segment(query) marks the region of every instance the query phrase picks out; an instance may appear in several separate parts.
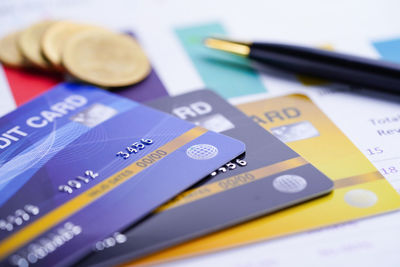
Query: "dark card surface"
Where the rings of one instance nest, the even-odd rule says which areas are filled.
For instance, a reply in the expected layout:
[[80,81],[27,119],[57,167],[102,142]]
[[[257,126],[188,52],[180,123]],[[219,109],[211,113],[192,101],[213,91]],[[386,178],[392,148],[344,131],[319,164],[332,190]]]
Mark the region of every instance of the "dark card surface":
[[238,158],[216,170],[204,181],[162,206],[152,215],[145,220],[122,233],[127,237],[123,243],[110,246],[102,246],[100,251],[95,252],[79,264],[84,265],[111,265],[128,261],[187,240],[290,206],[327,193],[332,189],[333,185],[332,181],[283,143],[255,123],[245,115],[213,92],[206,90],[201,90],[174,97],[165,97],[148,104],[153,107],[172,114],[206,128],[238,139],[246,143],[246,156]]

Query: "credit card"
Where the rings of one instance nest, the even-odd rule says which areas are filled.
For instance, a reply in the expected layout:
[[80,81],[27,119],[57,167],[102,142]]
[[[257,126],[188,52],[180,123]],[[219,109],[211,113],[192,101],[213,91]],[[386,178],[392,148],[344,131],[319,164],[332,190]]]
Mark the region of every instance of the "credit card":
[[400,208],[400,196],[389,183],[357,148],[307,96],[299,94],[285,96],[261,100],[237,106],[261,126],[285,142],[290,147],[330,177],[334,182],[334,189],[332,193],[314,200],[229,228],[171,248],[130,263],[130,265],[151,264],[212,252],[264,240],[268,240],[287,235],[345,222],[395,210]]
[[242,140],[246,145],[246,153],[245,158],[238,158],[214,171],[205,182],[183,193],[156,210],[155,214],[123,233],[126,239],[123,243],[112,246],[101,246],[101,250],[85,259],[81,265],[112,265],[123,262],[226,227],[302,202],[329,192],[333,186],[333,182],[295,152],[271,134],[267,132],[244,114],[212,91],[206,90],[201,90],[174,97],[166,97],[149,103],[149,105],[206,128]]
[[95,242],[135,222],[177,194],[200,180],[216,168],[243,153],[246,145],[237,140],[205,129],[167,114],[91,86],[67,83],[58,86],[0,119],[0,167],[0,251],[1,265],[22,266],[64,266],[72,263],[90,251]]

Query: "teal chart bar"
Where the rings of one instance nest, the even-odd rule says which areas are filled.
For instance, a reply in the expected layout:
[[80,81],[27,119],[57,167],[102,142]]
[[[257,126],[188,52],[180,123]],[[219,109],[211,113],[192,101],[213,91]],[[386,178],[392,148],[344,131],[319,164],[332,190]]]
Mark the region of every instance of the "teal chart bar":
[[247,59],[206,48],[203,44],[204,37],[213,36],[225,36],[226,32],[220,23],[213,23],[192,27],[188,27],[176,29],[175,32],[183,47],[186,51],[206,86],[219,94],[225,98],[230,98],[265,92],[267,91],[260,78],[259,74],[250,67]]
[[393,39],[389,40],[374,42],[373,44],[375,48],[384,60],[391,61],[396,63],[400,63],[400,38],[396,38],[398,39]]

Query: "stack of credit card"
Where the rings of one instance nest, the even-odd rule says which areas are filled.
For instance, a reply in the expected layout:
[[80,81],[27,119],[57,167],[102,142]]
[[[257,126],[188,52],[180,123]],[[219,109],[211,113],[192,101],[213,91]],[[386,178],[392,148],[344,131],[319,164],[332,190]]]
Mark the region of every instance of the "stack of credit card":
[[76,84],[62,84],[0,119],[1,134],[0,139],[0,207],[0,252],[1,266],[65,266],[73,264],[91,251],[96,243],[140,220],[179,193],[198,182],[219,167],[244,153],[245,143],[212,131],[94,87]]
[[[143,105],[92,86],[75,83],[63,83],[0,119],[0,252],[1,266],[112,266],[131,261],[181,243],[254,219],[278,213],[285,208],[297,205],[329,193],[335,184],[322,172],[283,142],[297,137],[293,133],[313,135],[304,124],[300,129],[272,134],[210,90],[201,90],[178,96],[162,98]],[[289,116],[295,111],[287,110]]]
[[[400,197],[398,193],[354,144],[340,130],[307,96],[300,94],[289,95],[259,100],[239,105],[238,108],[242,111],[257,124],[283,142],[333,180],[334,186],[332,193],[320,197],[288,208],[235,225],[159,251],[147,256],[128,262],[128,266],[146,265],[169,261],[202,254],[209,253],[255,242],[270,240],[283,236],[341,223],[399,209],[400,205]],[[175,109],[183,105],[174,106],[175,114],[182,114],[185,109]],[[262,155],[269,157],[276,151],[264,150]],[[218,216],[219,210],[215,210],[211,215]],[[197,121],[192,112],[192,121]],[[247,149],[250,154],[250,144]],[[178,222],[177,227],[183,227]],[[259,142],[259,149],[263,148]],[[215,110],[220,110],[218,105]],[[187,108],[185,113],[189,114]]]
[[212,91],[206,90],[201,90],[175,97],[166,97],[147,104],[150,106],[169,113],[215,132],[219,132],[240,140],[246,144],[246,152],[244,156],[238,157],[217,169],[195,186],[160,207],[149,217],[123,232],[126,237],[125,242],[103,250],[98,251],[80,262],[79,266],[109,266],[128,261],[176,244],[284,208],[327,193],[334,187],[331,180],[291,149],[223,99]]

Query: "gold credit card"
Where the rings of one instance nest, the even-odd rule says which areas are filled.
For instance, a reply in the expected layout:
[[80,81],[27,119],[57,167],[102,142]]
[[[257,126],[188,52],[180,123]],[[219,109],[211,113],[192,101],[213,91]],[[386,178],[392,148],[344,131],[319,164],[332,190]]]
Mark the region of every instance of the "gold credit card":
[[[306,95],[295,94],[286,96],[262,100],[237,106],[244,112],[265,129],[269,131],[329,177],[334,180],[335,188],[331,194],[303,204],[295,206],[249,222],[182,244],[130,263],[131,264],[148,264],[186,257],[215,251],[259,241],[265,240],[357,219],[394,210],[400,208],[400,196],[370,162],[356,147]],[[265,151],[265,153],[273,153],[273,151]]]

